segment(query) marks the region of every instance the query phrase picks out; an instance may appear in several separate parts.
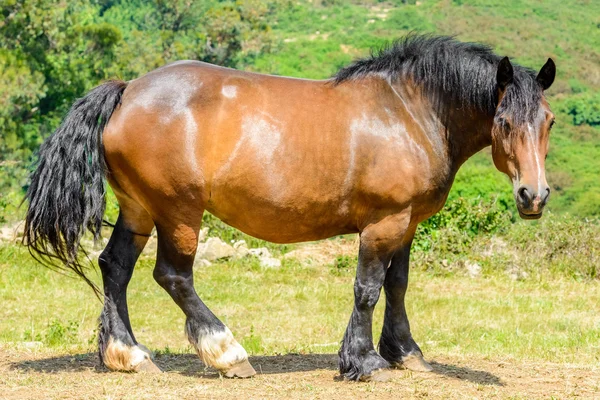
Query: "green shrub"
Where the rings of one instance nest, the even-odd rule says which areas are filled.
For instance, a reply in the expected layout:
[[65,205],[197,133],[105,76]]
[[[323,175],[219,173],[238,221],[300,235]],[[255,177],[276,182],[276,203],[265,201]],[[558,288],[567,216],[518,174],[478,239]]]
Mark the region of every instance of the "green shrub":
[[571,97],[564,103],[563,110],[565,112],[572,117],[572,121],[574,125],[581,125],[586,124],[592,126],[600,126],[600,92],[593,92],[589,93],[582,93]]
[[40,341],[50,347],[54,347],[66,345],[71,345],[77,342],[77,338],[79,330],[79,322],[75,321],[70,321],[65,324],[55,319],[50,322],[44,330],[36,333],[33,328],[24,332],[24,340],[29,341]]
[[567,216],[559,216],[550,214],[535,224],[524,222],[516,224],[510,229],[505,237],[509,248],[518,254],[513,261],[520,269],[524,269],[533,274],[547,271],[580,279],[596,279],[600,277],[598,269],[600,262],[600,242],[598,238],[600,234],[600,219],[580,219]]
[[[448,244],[447,250],[457,253],[462,250],[462,243],[469,243],[477,235],[502,231],[510,225],[512,215],[505,208],[500,206],[494,201],[486,202],[479,199],[471,199],[460,198],[448,202],[441,211],[419,225],[413,244],[414,248],[425,251],[431,249],[435,242],[441,239],[447,239],[451,237],[457,242]],[[441,237],[442,231],[445,238]]]
[[7,205],[4,195],[0,194],[0,224],[5,223],[6,223],[5,210]]
[[338,255],[334,261],[332,265],[330,265],[330,271],[332,275],[339,276],[344,275],[348,273],[354,273],[358,260],[356,255],[352,256],[346,255]]

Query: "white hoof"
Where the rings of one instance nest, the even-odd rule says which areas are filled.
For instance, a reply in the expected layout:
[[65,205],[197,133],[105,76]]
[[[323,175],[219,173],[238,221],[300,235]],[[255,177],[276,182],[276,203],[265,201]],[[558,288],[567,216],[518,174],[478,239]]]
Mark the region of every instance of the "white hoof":
[[103,354],[103,362],[107,368],[114,371],[135,372],[162,372],[151,360],[151,354],[149,350],[142,346],[127,346],[119,340],[115,340],[111,337]]
[[[225,373],[230,370],[234,366],[247,362],[248,356],[245,350],[234,338],[230,330],[225,326],[225,330],[217,332],[208,332],[197,339],[196,349],[199,356],[205,365],[213,367]],[[190,338],[193,344],[193,338]]]

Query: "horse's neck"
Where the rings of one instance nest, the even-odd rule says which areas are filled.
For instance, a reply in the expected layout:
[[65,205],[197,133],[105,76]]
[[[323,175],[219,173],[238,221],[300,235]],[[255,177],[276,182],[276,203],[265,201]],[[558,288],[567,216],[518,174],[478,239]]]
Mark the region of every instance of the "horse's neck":
[[478,110],[456,107],[446,115],[440,115],[434,111],[434,107],[418,87],[407,81],[390,84],[395,93],[419,125],[428,130],[427,135],[439,135],[436,141],[446,148],[444,153],[448,155],[449,172],[456,173],[459,167],[469,158],[487,146],[491,145],[491,131],[493,118]]
[[456,110],[447,118],[446,127],[447,144],[452,161],[456,170],[469,158],[487,146],[491,145],[492,140],[491,136],[492,124],[492,118],[484,115],[481,111],[467,110]]

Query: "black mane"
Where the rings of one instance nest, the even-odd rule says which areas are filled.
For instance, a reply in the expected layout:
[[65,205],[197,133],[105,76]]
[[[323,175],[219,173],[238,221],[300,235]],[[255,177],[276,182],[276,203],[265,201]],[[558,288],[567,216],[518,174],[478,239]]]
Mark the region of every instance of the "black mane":
[[[374,75],[381,76],[393,82],[406,77],[423,86],[426,94],[432,99],[434,104],[443,111],[449,111],[448,105],[455,107],[474,107],[490,115],[494,115],[497,106],[498,94],[496,79],[497,68],[501,58],[495,54],[489,46],[475,43],[461,42],[451,37],[411,34],[371,53],[370,57],[357,60],[350,65],[339,70],[333,79],[335,84],[340,84],[346,81]],[[535,79],[535,73],[531,70],[514,64],[514,81],[508,88],[507,93],[502,105],[510,115],[515,124],[527,123],[532,117],[532,113],[537,112],[542,91]]]

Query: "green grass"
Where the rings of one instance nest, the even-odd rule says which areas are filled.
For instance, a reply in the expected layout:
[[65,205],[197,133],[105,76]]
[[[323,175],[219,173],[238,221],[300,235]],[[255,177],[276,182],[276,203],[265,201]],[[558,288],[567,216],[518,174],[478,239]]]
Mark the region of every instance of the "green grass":
[[[600,297],[600,281],[578,279],[559,271],[529,275],[523,279],[514,280],[502,269],[484,268],[481,276],[473,278],[457,271],[443,274],[420,263],[424,260],[416,260],[411,276],[407,305],[414,335],[426,354],[456,355],[576,363],[600,363],[600,321],[593,300]],[[336,353],[353,305],[354,257],[341,254],[331,265],[318,265],[285,258],[280,269],[264,268],[253,258],[219,263],[197,269],[195,275],[196,288],[203,300],[231,329],[251,355],[269,355],[287,353]],[[31,341],[41,341],[41,347],[73,353],[93,351],[95,345],[96,321],[102,307],[83,282],[50,271],[36,264],[24,249],[3,243],[0,248],[0,320],[11,322],[0,325],[0,342],[10,347],[21,348]],[[132,323],[138,340],[152,349],[167,352],[191,351],[183,334],[184,316],[170,298],[152,279],[153,260],[145,256],[138,264],[128,293]],[[383,297],[375,312],[375,338],[382,327]]]

